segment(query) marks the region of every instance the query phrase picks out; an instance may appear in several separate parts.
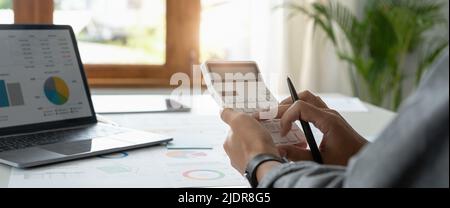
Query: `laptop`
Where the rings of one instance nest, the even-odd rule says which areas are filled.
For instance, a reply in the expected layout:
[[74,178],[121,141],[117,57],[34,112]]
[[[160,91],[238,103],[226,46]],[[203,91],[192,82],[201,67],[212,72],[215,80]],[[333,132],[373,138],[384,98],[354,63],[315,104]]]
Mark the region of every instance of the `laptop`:
[[98,122],[96,116],[73,30],[70,26],[40,25],[0,25],[0,163],[20,168],[26,168],[64,161],[144,147],[170,142],[172,138],[166,136],[103,124]]

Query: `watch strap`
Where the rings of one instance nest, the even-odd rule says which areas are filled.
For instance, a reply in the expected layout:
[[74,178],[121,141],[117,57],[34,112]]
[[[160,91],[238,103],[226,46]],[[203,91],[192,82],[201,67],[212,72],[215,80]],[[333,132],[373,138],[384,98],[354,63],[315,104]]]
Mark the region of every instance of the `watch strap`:
[[285,160],[281,159],[281,158],[271,154],[259,154],[250,160],[248,164],[245,173],[245,175],[249,182],[251,186],[251,187],[256,188],[258,185],[257,174],[257,168],[262,164],[265,162],[272,161],[280,162],[281,163],[285,163]]

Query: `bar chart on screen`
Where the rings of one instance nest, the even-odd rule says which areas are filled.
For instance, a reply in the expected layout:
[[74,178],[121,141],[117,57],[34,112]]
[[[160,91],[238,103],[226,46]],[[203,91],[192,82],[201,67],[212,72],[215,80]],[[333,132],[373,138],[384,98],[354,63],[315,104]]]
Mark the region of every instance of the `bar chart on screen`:
[[8,83],[4,81],[6,80],[0,80],[0,108],[12,107],[17,106],[22,106],[25,104],[21,86],[20,83]]

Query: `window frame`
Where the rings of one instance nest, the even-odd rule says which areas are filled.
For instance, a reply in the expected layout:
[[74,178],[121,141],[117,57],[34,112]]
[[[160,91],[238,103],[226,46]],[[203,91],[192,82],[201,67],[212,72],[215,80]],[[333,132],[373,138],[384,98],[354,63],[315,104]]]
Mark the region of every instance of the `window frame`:
[[[90,87],[175,87],[170,85],[170,79],[173,74],[181,72],[186,74],[192,77],[192,66],[199,63],[199,35],[201,4],[200,0],[191,0],[187,1],[173,0],[166,0],[166,20],[167,24],[166,29],[166,63],[162,65],[134,65],[126,64],[122,65],[114,64],[84,64]],[[53,16],[54,4],[53,0],[13,0],[14,20],[16,24],[53,24]]]

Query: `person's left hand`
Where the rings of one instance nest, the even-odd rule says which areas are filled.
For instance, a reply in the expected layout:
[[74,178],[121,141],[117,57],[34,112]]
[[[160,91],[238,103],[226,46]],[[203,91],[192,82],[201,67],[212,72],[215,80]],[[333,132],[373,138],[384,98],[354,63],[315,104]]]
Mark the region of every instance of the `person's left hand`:
[[224,148],[230,159],[232,166],[242,174],[243,174],[248,163],[252,158],[260,154],[271,154],[279,157],[279,153],[274,143],[270,134],[254,117],[241,113],[236,112],[230,109],[224,109],[221,115],[222,120],[229,125],[231,129],[227,139],[224,144]]

